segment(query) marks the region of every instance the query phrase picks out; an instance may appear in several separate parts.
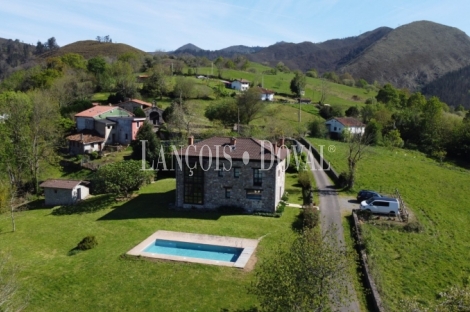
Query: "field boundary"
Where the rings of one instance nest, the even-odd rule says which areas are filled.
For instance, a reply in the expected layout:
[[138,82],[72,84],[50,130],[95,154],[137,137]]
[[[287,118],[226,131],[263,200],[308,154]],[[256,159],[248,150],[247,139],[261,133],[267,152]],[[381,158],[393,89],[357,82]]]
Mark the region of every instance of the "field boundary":
[[371,291],[372,303],[375,310],[380,312],[385,311],[384,307],[383,307],[381,298],[376,285],[373,279],[372,275],[368,266],[367,256],[362,238],[359,221],[355,210],[353,210],[352,214],[354,225],[354,233],[356,237],[356,243],[357,249],[359,253],[361,264],[362,269],[364,276],[363,280],[365,281],[366,285]]

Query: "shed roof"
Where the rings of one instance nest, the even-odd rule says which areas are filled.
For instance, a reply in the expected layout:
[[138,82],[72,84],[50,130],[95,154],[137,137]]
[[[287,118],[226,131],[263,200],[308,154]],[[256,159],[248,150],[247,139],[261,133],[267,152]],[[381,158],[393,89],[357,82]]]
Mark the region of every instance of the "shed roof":
[[45,188],[67,189],[71,189],[75,188],[75,187],[80,184],[87,185],[90,183],[88,181],[78,180],[71,180],[55,179],[51,179],[45,181],[39,185],[40,187]]
[[84,144],[97,143],[104,142],[105,138],[100,136],[96,131],[85,130],[81,132],[66,137],[67,140],[72,141],[82,142]]

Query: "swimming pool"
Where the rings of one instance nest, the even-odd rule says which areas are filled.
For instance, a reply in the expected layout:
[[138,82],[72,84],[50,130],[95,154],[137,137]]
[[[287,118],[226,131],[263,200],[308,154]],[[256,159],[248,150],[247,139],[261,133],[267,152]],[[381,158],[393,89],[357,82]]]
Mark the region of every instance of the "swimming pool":
[[250,239],[202,234],[178,232],[159,230],[151,235],[139,244],[127,252],[127,255],[136,256],[152,259],[157,259],[207,264],[240,268],[244,268],[256,250],[259,241],[256,239]]
[[162,254],[186,257],[199,258],[211,260],[232,262],[236,262],[243,250],[243,248],[239,248],[226,246],[222,246],[203,244],[158,239],[143,250],[144,252]]

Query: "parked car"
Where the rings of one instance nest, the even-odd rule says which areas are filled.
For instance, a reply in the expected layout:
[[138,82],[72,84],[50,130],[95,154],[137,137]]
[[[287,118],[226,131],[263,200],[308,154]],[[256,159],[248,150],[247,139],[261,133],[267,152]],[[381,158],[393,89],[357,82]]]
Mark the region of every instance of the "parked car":
[[382,195],[374,191],[366,190],[362,190],[358,192],[357,197],[357,201],[360,202],[361,202],[368,199],[372,197],[383,197]]
[[395,198],[383,197],[372,197],[360,203],[360,210],[368,211],[372,213],[384,214],[399,215],[399,211],[400,207],[399,201]]

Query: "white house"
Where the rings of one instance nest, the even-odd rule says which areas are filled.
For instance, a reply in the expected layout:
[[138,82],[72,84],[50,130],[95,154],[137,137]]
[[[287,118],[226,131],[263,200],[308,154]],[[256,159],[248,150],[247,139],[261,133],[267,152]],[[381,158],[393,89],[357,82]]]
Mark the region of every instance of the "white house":
[[85,199],[89,194],[88,181],[76,180],[64,180],[56,179],[54,180],[48,180],[40,184],[40,187],[44,189],[45,201],[45,206],[70,205],[76,204],[79,201]]
[[244,79],[238,79],[240,80],[235,80],[231,82],[231,88],[240,91],[245,91],[249,89],[249,81]]
[[261,100],[264,101],[272,101],[274,100],[274,96],[275,92],[274,91],[263,88],[259,88],[260,90],[261,96]]
[[358,120],[352,117],[336,117],[325,122],[325,126],[326,125],[330,134],[342,134],[344,130],[348,131],[352,134],[364,134],[365,128],[365,124]]

